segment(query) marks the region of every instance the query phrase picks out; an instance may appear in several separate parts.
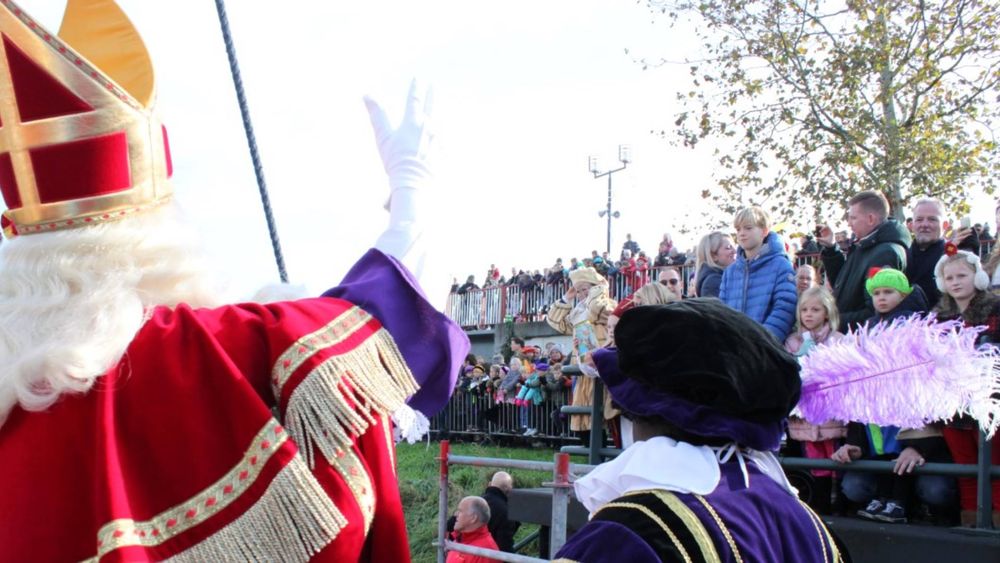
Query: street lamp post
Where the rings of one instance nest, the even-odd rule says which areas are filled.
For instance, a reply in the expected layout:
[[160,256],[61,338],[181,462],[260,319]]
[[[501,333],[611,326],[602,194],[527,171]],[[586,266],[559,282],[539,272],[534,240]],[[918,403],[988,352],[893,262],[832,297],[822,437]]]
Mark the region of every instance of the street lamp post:
[[607,205],[605,210],[599,211],[599,217],[607,217],[607,251],[610,257],[611,247],[611,228],[612,218],[619,218],[621,214],[617,211],[612,211],[612,174],[624,170],[630,162],[632,162],[630,149],[629,145],[619,145],[619,151],[618,160],[622,163],[621,167],[603,172],[600,172],[597,156],[589,156],[589,171],[593,174],[595,179],[602,177],[607,176],[608,180],[608,192]]

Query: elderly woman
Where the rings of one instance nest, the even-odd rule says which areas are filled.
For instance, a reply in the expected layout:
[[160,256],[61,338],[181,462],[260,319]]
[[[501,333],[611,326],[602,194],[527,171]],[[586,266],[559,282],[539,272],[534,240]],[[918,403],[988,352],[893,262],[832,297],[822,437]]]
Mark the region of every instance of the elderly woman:
[[[574,337],[574,345],[570,355],[572,364],[579,364],[588,353],[609,343],[607,324],[608,317],[615,308],[616,302],[609,297],[607,280],[592,268],[579,268],[569,273],[572,285],[564,297],[551,305],[547,317],[548,324],[558,331]],[[593,402],[593,379],[589,377],[578,377],[574,383],[573,396],[573,406],[590,406]],[[579,432],[586,443],[591,427],[590,415],[572,415],[570,429]],[[605,419],[613,419],[619,413],[611,408],[609,395],[605,395]]]

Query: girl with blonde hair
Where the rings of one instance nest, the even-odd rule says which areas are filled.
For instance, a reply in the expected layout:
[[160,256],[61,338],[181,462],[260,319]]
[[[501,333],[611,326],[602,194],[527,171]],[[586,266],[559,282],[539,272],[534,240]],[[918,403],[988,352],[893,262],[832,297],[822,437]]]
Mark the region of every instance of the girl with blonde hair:
[[[839,316],[834,296],[824,287],[819,286],[806,289],[800,296],[796,310],[797,323],[796,331],[787,338],[784,344],[786,351],[799,357],[807,356],[817,345],[836,342],[845,337],[835,329],[839,326]],[[848,427],[841,421],[828,421],[817,426],[795,416],[790,416],[788,420],[788,434],[791,439],[802,443],[804,456],[811,459],[828,459],[837,448],[836,441],[846,436]],[[811,470],[815,480],[815,492],[810,504],[819,513],[829,513],[834,472],[829,470]]]

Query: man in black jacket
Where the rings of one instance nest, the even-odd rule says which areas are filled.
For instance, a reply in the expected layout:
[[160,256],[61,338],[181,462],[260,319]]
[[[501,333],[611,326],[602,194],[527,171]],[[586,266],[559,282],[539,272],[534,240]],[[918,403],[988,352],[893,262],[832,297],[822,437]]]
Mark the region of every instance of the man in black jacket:
[[507,472],[499,471],[493,475],[492,479],[482,496],[489,505],[491,515],[488,528],[501,551],[508,552],[514,552],[514,535],[521,524],[518,522],[512,522],[508,520],[508,495],[513,487],[513,479]]
[[934,278],[934,268],[944,252],[945,242],[943,235],[944,205],[936,198],[922,198],[913,205],[913,227],[914,239],[909,251],[907,266],[905,273],[912,284],[920,287],[926,296],[931,309],[936,305],[941,295]]
[[862,191],[849,200],[848,223],[856,238],[847,257],[834,243],[832,230],[827,226],[822,227],[817,241],[823,248],[821,256],[829,279],[833,280],[834,295],[841,319],[840,331],[858,326],[874,314],[870,298],[865,290],[865,281],[869,270],[873,267],[889,267],[905,272],[907,261],[907,250],[910,245],[911,237],[905,226],[893,220],[888,220],[889,206],[884,194],[874,191]]

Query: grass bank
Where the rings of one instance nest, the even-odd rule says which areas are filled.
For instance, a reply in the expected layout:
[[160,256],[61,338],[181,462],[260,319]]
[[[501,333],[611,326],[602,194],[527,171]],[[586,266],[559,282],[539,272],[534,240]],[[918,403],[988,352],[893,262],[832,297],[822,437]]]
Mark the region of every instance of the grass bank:
[[[431,442],[429,446],[425,443],[412,445],[402,443],[397,446],[398,474],[403,509],[406,518],[410,549],[414,563],[433,563],[437,554],[431,544],[436,538],[437,533],[439,465],[439,443]],[[484,468],[465,466],[451,466],[449,478],[449,511],[453,512],[460,498],[470,495],[479,495],[483,492],[496,468]],[[555,450],[544,448],[537,449],[504,447],[492,445],[484,446],[473,443],[451,444],[452,454],[482,457],[552,461]],[[516,488],[539,487],[542,481],[551,480],[552,473],[512,470]],[[537,528],[524,526],[519,532],[518,538],[525,536]]]

